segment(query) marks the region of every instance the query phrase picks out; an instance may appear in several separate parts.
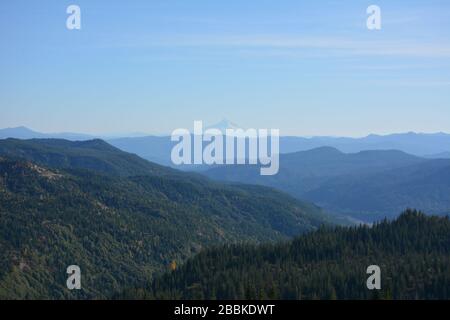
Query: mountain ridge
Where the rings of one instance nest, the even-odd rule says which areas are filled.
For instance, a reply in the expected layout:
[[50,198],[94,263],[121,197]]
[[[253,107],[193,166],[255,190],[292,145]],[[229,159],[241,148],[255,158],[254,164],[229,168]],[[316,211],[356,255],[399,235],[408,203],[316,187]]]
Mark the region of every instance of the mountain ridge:
[[[318,207],[295,199],[271,188],[215,182],[199,175],[184,173],[157,165],[124,152],[100,140],[73,142],[61,140],[0,140],[0,253],[0,298],[17,299],[105,299],[131,285],[141,285],[149,281],[156,273],[164,271],[172,261],[180,263],[205,247],[221,243],[266,242],[285,240],[293,236],[319,228],[323,224],[335,224],[334,220]],[[83,290],[68,291],[66,287],[66,267],[74,264],[79,265],[83,274]]]
[[286,192],[299,199],[311,201],[332,212],[350,216],[359,220],[370,222],[387,217],[391,218],[392,212],[399,212],[408,207],[414,207],[433,214],[445,214],[450,212],[450,178],[446,180],[450,159],[427,159],[415,156],[396,150],[382,150],[364,151],[348,154],[329,147],[280,155],[280,172],[274,177],[264,177],[259,175],[255,166],[224,166],[212,168],[203,173],[209,177],[221,181],[232,181],[270,186]]
[[[432,133],[422,133],[409,132],[405,133],[397,133],[384,135],[372,134],[360,138],[342,137],[315,136],[311,137],[291,136],[280,136],[280,153],[291,153],[299,151],[304,151],[324,146],[331,146],[345,153],[353,153],[365,150],[388,150],[392,149],[401,151],[418,156],[426,156],[438,154],[446,152],[450,152],[450,134],[442,132]],[[149,160],[157,162],[164,165],[171,165],[170,156],[170,151],[174,144],[170,139],[170,135],[150,135],[134,137],[130,136],[117,137],[99,136],[71,133],[65,134],[45,134],[34,131],[24,127],[17,127],[31,131],[35,134],[24,136],[10,131],[15,128],[4,129],[0,129],[0,139],[9,137],[14,138],[28,139],[33,138],[65,138],[69,140],[89,140],[95,138],[101,138],[118,147],[125,151],[136,153],[140,156]],[[223,126],[227,126],[231,123],[232,127],[237,125],[225,119]],[[216,124],[222,126],[222,123]]]

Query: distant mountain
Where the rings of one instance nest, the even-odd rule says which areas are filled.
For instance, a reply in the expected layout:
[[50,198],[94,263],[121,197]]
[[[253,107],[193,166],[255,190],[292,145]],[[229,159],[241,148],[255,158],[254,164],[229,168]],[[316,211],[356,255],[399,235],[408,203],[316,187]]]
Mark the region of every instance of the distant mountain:
[[[298,201],[278,191],[264,187],[215,183],[198,175],[183,173],[151,163],[115,148],[100,140],[73,142],[61,140],[28,140],[8,139],[0,142],[0,269],[0,299],[47,298],[106,298],[128,286],[143,286],[154,273],[164,271],[172,260],[180,263],[206,246],[228,243],[250,242],[255,243],[282,240],[317,228],[332,221],[321,209],[311,204]],[[66,267],[73,264],[80,265],[83,276],[83,290],[75,292],[66,290]]]
[[[361,138],[335,137],[323,137],[319,136],[310,138],[285,136],[280,137],[280,153],[292,153],[300,151],[305,151],[321,147],[332,147],[346,153],[354,153],[367,150],[397,150],[414,155],[434,158],[441,153],[447,159],[450,148],[450,134],[443,133],[427,134],[410,132],[406,133],[386,135],[371,135]],[[117,137],[93,136],[81,134],[69,133],[45,134],[33,131],[24,127],[8,129],[0,129],[0,139],[9,138],[27,139],[36,138],[52,138],[72,140],[90,140],[96,138],[106,139],[107,142],[125,151],[134,153],[145,159],[164,165],[173,166],[170,156],[172,148],[176,143],[171,141],[170,136],[141,136],[131,136]],[[225,119],[216,124],[204,128],[216,128],[224,132],[227,128],[236,129],[239,125]],[[189,170],[205,169],[204,166],[188,166],[177,166],[178,169]]]
[[35,139],[52,138],[57,139],[78,140],[86,140],[93,139],[93,136],[84,134],[70,133],[54,133],[50,134],[37,132],[22,126],[23,127],[0,129],[0,139],[12,138],[21,139]]
[[205,130],[210,129],[216,129],[220,130],[223,134],[225,134],[227,129],[245,129],[233,122],[226,119],[224,119],[219,122],[213,125],[209,126],[206,127]]
[[374,221],[386,216],[391,217],[392,212],[399,212],[409,207],[419,208],[435,214],[450,213],[450,160],[429,160],[410,155],[399,151],[365,151],[352,154],[346,154],[329,147],[321,147],[313,150],[281,155],[280,160],[280,172],[274,176],[260,176],[257,166],[223,166],[210,169],[204,173],[213,179],[271,186],[289,193],[297,198],[314,202],[328,210],[347,215],[366,221]]
[[257,166],[239,165],[219,166],[205,171],[204,174],[216,180],[229,181],[258,184],[274,187],[287,192],[299,198],[303,196],[305,192],[316,188],[332,178],[337,177],[351,175],[362,175],[381,172],[384,170],[420,163],[427,160],[398,151],[393,150],[389,151],[367,151],[351,154],[344,153],[334,148],[328,147],[322,147],[315,149],[288,154],[280,154],[280,169],[278,174],[273,176],[261,176]]
[[[110,139],[106,140],[111,144],[127,152],[134,153],[147,160],[182,170],[201,171],[208,169],[210,166],[196,165],[183,165],[175,166],[171,160],[171,151],[177,142],[172,142],[170,136],[146,136],[142,137],[129,137]],[[236,124],[224,118],[223,120],[213,125],[203,128],[203,130],[212,129],[219,129],[224,135],[227,129],[236,129],[241,128]]]
[[[309,138],[297,137],[280,137],[280,152],[283,154],[294,153],[300,151],[306,151],[317,148],[324,147],[331,147],[346,153],[355,153],[368,150],[378,151],[387,150],[397,150],[406,153],[418,156],[422,156],[447,152],[450,148],[450,135],[442,133],[434,134],[427,134],[408,133],[404,134],[397,134],[382,136],[376,135],[372,135],[362,138],[350,138],[316,137]],[[170,137],[156,137],[151,136],[147,137],[116,139],[108,140],[108,142],[122,150],[135,153],[142,157],[161,164],[168,165],[172,165],[170,157],[170,152],[176,142],[170,141]],[[227,122],[216,124],[223,132],[225,128],[231,125]],[[192,166],[180,166],[179,169],[192,169]],[[199,169],[208,169],[204,166]]]
[[369,171],[375,172],[391,168],[395,168],[407,165],[423,162],[423,159],[397,150],[374,150],[362,151],[355,153],[344,153],[334,148],[328,147],[321,147],[316,149],[288,154],[281,155],[280,166],[284,166],[291,169],[295,167],[304,174],[316,176],[328,176],[326,177],[348,174],[363,174]]
[[427,158],[434,159],[450,159],[450,151],[448,152],[443,152],[436,154],[424,156]]
[[1,139],[8,138],[27,139],[36,138],[42,138],[46,135],[45,134],[39,133],[22,126],[21,127],[11,128],[0,129],[0,137]]
[[330,146],[338,149],[343,152],[349,153],[353,153],[366,150],[399,150],[414,155],[421,156],[438,153],[450,150],[450,134],[442,133],[431,134],[415,133],[411,132],[409,133],[382,135],[377,135],[373,134],[362,138],[330,137],[314,137],[310,138],[294,137],[282,137],[280,145],[280,149],[282,153],[289,153],[311,149],[323,146]]
[[414,208],[420,208],[432,214],[450,214],[450,159],[437,159],[393,169],[385,170],[381,172],[359,175],[340,176],[329,180],[318,187],[303,194],[302,198],[316,203],[326,208],[342,214],[347,214],[366,221],[375,220],[385,217],[390,212],[397,212],[407,207]]
[[119,138],[107,140],[110,144],[124,151],[136,154],[145,159],[160,164],[164,165],[169,166],[173,165],[170,157],[171,155],[171,151],[175,143],[170,141],[170,137],[164,136],[165,137],[149,136],[144,137],[128,138]]
[[[222,300],[247,299],[326,300],[397,299],[406,300],[439,299],[446,300],[450,298],[450,222],[448,217],[429,217],[410,209],[393,222],[381,222],[372,227],[324,229],[301,236],[292,241],[274,245],[240,245],[226,246],[203,251],[178,269],[158,278],[150,285],[144,288],[127,290],[121,295],[124,299],[215,299]],[[366,280],[369,276],[366,272],[368,266],[375,264],[381,268],[381,290],[368,290]]]

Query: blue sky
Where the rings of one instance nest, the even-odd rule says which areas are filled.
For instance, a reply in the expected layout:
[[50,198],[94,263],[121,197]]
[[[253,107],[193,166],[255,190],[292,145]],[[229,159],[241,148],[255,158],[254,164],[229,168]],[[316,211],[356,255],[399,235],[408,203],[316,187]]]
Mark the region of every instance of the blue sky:
[[[23,1],[0,1],[0,127],[27,126],[43,132],[71,131],[90,133],[141,132],[155,133],[170,132],[176,128],[192,126],[194,120],[202,120],[208,125],[226,117],[244,127],[263,128],[280,128],[282,135],[321,135],[362,136],[370,133],[417,132],[450,132],[450,0],[349,1],[233,0],[222,1],[180,0],[116,1],[85,0]],[[366,27],[366,8],[372,4],[380,5],[382,12],[382,31],[369,31]],[[82,17],[82,30],[66,29],[66,7],[71,4],[80,5]]]

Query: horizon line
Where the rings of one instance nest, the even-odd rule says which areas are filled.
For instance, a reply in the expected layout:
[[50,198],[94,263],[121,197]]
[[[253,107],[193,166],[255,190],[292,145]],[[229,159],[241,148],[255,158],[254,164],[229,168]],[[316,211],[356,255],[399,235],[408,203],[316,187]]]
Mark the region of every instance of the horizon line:
[[[46,135],[76,135],[83,136],[94,139],[99,138],[113,139],[128,138],[162,137],[167,137],[172,135],[169,133],[158,133],[136,132],[132,132],[116,133],[112,132],[106,133],[90,133],[66,131],[52,132],[37,131],[27,126],[21,125],[22,126],[0,128],[0,131],[22,129],[29,131],[32,133]],[[371,133],[359,136],[341,135],[294,135],[290,134],[286,135],[280,135],[280,137],[289,138],[303,138],[307,139],[320,138],[336,138],[361,139],[373,136],[383,137],[397,135],[406,135],[410,134],[421,135],[446,135],[450,136],[450,132],[439,131],[431,132],[403,131],[405,132],[379,133]],[[214,128],[214,126],[210,126],[207,128]],[[245,130],[247,128],[240,128]]]

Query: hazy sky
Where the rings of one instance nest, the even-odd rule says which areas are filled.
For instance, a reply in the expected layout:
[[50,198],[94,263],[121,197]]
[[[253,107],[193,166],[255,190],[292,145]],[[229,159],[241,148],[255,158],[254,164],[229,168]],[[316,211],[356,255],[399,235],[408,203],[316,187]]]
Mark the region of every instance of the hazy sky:
[[[265,128],[279,128],[284,135],[342,135],[359,136],[373,133],[450,131],[450,0],[391,0],[313,1],[291,0],[182,0],[102,1],[98,0],[0,1],[0,127],[26,126],[44,132],[69,131],[92,133],[131,132],[169,132],[178,127],[191,127],[194,120],[202,120],[208,124],[227,118],[244,127]],[[369,31],[366,27],[366,8],[372,4],[380,5],[382,12],[382,31]],[[81,30],[67,30],[66,25],[66,9],[71,3],[81,7]]]

